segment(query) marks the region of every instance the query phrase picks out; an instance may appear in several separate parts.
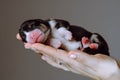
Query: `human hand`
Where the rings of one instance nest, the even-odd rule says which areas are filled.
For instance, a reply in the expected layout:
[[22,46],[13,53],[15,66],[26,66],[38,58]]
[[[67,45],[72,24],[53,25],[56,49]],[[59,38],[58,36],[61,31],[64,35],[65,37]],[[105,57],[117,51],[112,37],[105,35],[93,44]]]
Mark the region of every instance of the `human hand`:
[[[120,70],[118,64],[115,59],[114,59],[111,57],[104,55],[101,54],[91,55],[88,54],[77,50],[78,51],[72,51],[68,52],[63,50],[53,48],[49,46],[48,46],[38,43],[33,44],[25,43],[25,48],[34,50],[36,52],[41,54],[42,52],[42,54],[41,58],[51,65],[58,68],[65,70],[74,72],[75,73],[84,75],[90,77],[94,79],[101,80],[119,80],[120,78]],[[17,36],[17,39],[21,40],[19,36],[19,33]]]

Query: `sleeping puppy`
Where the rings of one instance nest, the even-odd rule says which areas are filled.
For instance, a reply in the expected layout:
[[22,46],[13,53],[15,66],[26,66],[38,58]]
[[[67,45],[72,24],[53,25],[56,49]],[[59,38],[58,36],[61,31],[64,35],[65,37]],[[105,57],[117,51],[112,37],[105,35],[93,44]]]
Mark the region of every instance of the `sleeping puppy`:
[[22,38],[22,39],[24,42],[33,43],[40,43],[38,42],[42,43],[47,44],[55,48],[61,48],[68,51],[75,50],[81,50],[90,54],[95,54],[100,53],[104,54],[109,55],[109,51],[108,46],[106,42],[101,35],[100,35],[96,33],[92,33],[79,26],[69,25],[71,24],[67,21],[59,19],[52,19],[44,20],[38,19],[34,19],[32,20],[28,20],[24,22],[21,26],[19,30],[19,33]]

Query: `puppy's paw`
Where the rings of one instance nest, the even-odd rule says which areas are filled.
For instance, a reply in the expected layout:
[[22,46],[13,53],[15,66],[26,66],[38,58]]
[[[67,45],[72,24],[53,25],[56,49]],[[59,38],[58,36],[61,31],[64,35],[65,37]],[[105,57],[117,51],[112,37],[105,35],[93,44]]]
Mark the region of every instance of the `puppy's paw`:
[[96,43],[91,43],[89,47],[92,49],[98,49],[98,44]]
[[84,49],[85,48],[86,48],[90,46],[90,42],[88,38],[86,37],[82,37],[82,41],[81,41]]
[[72,38],[72,33],[70,31],[66,31],[66,32],[65,36],[64,36],[66,40],[71,40]]
[[56,39],[51,39],[50,41],[50,45],[55,48],[59,48],[61,45],[62,44],[60,40]]
[[82,44],[88,44],[89,43],[89,39],[86,37],[82,37]]

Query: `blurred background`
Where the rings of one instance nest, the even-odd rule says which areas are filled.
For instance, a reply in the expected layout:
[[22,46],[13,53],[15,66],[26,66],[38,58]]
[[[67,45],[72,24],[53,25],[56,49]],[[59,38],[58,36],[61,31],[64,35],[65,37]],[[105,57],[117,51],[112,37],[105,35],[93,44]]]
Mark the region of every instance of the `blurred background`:
[[119,44],[120,38],[120,0],[0,0],[0,51],[0,80],[92,80],[92,79],[72,73],[73,72],[66,72],[62,70],[54,68],[45,62],[40,59],[39,55],[34,52],[33,51],[24,49],[22,42],[21,42],[16,39],[16,35],[18,32],[19,27],[23,21],[30,19],[40,18],[42,19],[55,18],[64,19],[68,21],[72,24],[81,26],[90,31],[99,33],[105,38],[108,43],[110,48],[111,56],[115,57],[116,59],[120,59],[120,51],[119,53],[120,46],[120,42]]

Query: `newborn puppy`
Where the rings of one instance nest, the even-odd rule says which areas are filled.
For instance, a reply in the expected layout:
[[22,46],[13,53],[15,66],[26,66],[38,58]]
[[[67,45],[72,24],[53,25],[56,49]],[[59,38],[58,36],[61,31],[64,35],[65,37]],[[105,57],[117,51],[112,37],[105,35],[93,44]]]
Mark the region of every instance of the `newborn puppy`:
[[104,39],[98,34],[96,33],[92,33],[88,31],[83,28],[78,26],[70,25],[68,21],[57,19],[42,20],[40,19],[34,19],[32,20],[28,20],[24,22],[21,26],[19,30],[19,33],[22,38],[22,39],[24,42],[33,43],[38,43],[38,42],[50,45],[55,48],[62,48],[62,49],[70,51],[71,50],[83,50],[83,51],[88,53],[91,54],[95,54],[100,53],[104,54],[109,55],[108,46]]

